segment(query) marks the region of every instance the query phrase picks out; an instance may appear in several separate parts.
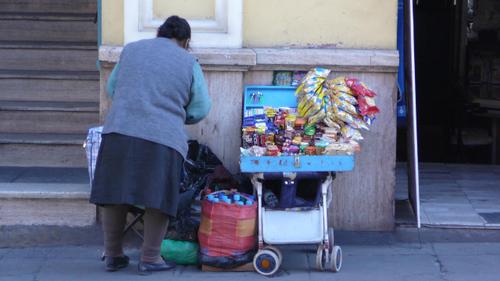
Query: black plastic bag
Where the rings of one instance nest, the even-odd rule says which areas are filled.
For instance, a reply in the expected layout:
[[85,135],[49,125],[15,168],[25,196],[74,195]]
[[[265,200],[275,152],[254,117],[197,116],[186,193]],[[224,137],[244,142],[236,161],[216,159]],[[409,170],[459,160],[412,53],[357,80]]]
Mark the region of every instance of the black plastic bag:
[[197,234],[200,222],[201,207],[199,203],[201,191],[208,186],[213,177],[214,172],[222,167],[222,163],[208,146],[200,144],[196,141],[188,141],[189,147],[187,158],[184,164],[184,170],[182,176],[178,209],[176,217],[171,219],[169,223],[169,227],[167,232],[166,239],[197,242]]
[[220,268],[230,269],[247,264],[247,263],[252,262],[256,251],[250,251],[243,254],[235,256],[225,257],[215,257],[206,255],[200,252],[199,257],[199,262],[204,265]]

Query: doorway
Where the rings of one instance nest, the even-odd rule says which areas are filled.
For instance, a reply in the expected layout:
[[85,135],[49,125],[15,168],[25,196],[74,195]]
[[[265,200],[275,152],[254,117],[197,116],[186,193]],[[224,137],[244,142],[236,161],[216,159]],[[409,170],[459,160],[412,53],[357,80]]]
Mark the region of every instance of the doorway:
[[[499,142],[498,138],[500,117],[500,2],[493,0],[414,0],[415,57],[416,93],[419,161],[420,171],[420,218],[423,225],[434,226],[492,228],[500,227],[500,167]],[[415,219],[407,207],[407,174],[406,169],[408,141],[405,126],[399,126],[398,131],[397,170],[396,215],[401,223],[410,222]]]

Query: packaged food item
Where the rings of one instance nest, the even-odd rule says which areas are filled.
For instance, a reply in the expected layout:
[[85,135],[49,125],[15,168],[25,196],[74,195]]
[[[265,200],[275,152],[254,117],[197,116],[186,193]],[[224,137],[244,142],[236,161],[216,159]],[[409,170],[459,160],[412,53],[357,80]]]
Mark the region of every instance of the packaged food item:
[[279,150],[277,146],[275,145],[268,145],[267,148],[266,155],[269,156],[278,156],[279,154]]
[[316,155],[316,147],[314,146],[309,146],[307,147],[306,147],[304,151],[306,155]]
[[345,82],[346,78],[344,76],[340,76],[330,80],[329,83],[331,86],[342,85],[346,85],[346,80]]
[[275,135],[275,143],[278,147],[282,147],[284,145],[285,139],[283,134],[277,134],[279,135]]
[[295,129],[298,130],[303,130],[306,122],[305,118],[301,117],[297,117],[295,121]]
[[338,93],[344,93],[350,95],[352,95],[353,94],[351,88],[350,88],[345,84],[341,84],[343,85],[334,85],[329,88],[333,91],[333,92],[337,94]]
[[271,132],[268,132],[266,135],[266,144],[274,144],[275,140],[274,141],[275,137],[275,134]]
[[357,129],[362,129],[369,130],[368,126],[367,125],[364,121],[362,117],[363,116],[354,115],[354,116],[344,111],[339,111],[337,115],[337,118],[354,128]]
[[292,71],[275,71],[273,75],[274,76],[273,81],[273,85],[287,86],[291,85],[292,81],[292,77],[293,73]]
[[300,145],[302,141],[302,137],[300,136],[295,136],[292,141],[292,143],[296,145]]
[[374,97],[376,94],[363,83],[358,80],[359,79],[351,78],[347,78],[346,80],[346,84],[352,91],[356,96],[361,96]]
[[294,114],[288,114],[286,118],[285,117],[286,126],[286,130],[294,130],[295,125],[296,115]]
[[316,150],[316,154],[318,155],[321,155],[325,153],[326,146],[321,146],[317,145],[315,146]]
[[314,115],[309,117],[308,120],[308,124],[311,125],[318,123],[323,120],[326,116],[326,114],[325,110],[320,110],[319,112]]
[[255,128],[251,127],[247,127],[249,128],[244,128],[242,131],[242,138],[243,148],[249,148],[254,145],[254,140]]
[[369,126],[371,126],[374,120],[375,120],[375,116],[373,115],[367,115],[363,116],[363,119],[365,123]]
[[357,99],[353,96],[349,94],[343,92],[339,92],[334,94],[338,97],[337,98],[341,100],[349,103],[353,105],[357,105],[358,103]]
[[336,155],[340,153],[344,153],[350,155],[351,155],[356,152],[359,152],[360,148],[358,143],[354,141],[349,141],[351,142],[342,142],[332,143],[327,146],[324,153],[328,155]]
[[313,125],[308,125],[305,127],[304,134],[310,136],[314,136],[316,132],[316,127]]
[[252,147],[248,149],[248,154],[251,156],[264,156],[266,153],[267,149],[264,147],[256,146],[252,146]]
[[300,150],[299,146],[295,145],[290,145],[289,149],[289,153],[293,155],[297,154],[301,151]]
[[374,98],[365,96],[358,96],[358,107],[361,115],[365,116],[366,115],[373,115],[380,112],[379,108],[376,106]]
[[313,68],[304,78],[304,79],[297,89],[296,94],[298,103],[297,108],[299,115],[303,117],[308,117],[313,115],[317,113],[321,108],[323,104],[323,96],[324,98],[326,87],[325,89],[324,83],[326,79],[330,72],[330,70],[321,68]]
[[309,142],[301,142],[300,146],[299,147],[301,153],[304,153],[306,148],[310,146]]
[[368,130],[379,111],[374,99],[375,93],[364,84],[355,78],[338,77],[330,80],[326,80],[331,71],[321,68],[315,68],[308,72],[301,82],[296,92],[297,102],[297,108],[281,107],[277,108],[269,107],[246,109],[244,113],[242,136],[242,155],[267,155],[271,156],[288,155],[315,155],[352,154],[360,149],[358,141],[363,139],[360,129]]
[[298,88],[297,87],[296,93],[315,91],[322,85],[328,76],[330,74],[331,70],[323,68],[313,68],[305,75],[301,83]]
[[363,140],[363,138],[359,130],[353,128],[349,126],[343,126],[345,127],[341,128],[341,133],[343,138],[349,140],[353,140],[358,141]]
[[369,130],[369,126],[364,120],[363,116],[359,115],[352,116],[354,121],[352,124],[348,124],[350,125],[354,128],[359,129]]
[[334,95],[330,98],[332,98],[332,102],[335,104],[337,108],[351,114],[358,114],[358,113],[355,107],[351,103],[344,101],[340,99],[335,95]]
[[298,86],[301,82],[307,73],[306,71],[294,71],[293,73],[293,77],[291,85],[294,86]]

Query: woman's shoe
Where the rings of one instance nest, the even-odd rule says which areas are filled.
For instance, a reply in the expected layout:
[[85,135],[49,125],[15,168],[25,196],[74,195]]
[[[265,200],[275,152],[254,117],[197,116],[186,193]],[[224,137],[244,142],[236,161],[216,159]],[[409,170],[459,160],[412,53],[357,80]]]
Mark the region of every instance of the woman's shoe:
[[140,275],[149,275],[154,271],[165,271],[173,269],[177,266],[174,262],[165,261],[164,263],[157,264],[155,263],[148,263],[140,261],[138,265],[138,271]]
[[117,257],[111,257],[103,256],[103,260],[105,261],[105,270],[111,272],[113,272],[126,267],[129,265],[129,257],[125,255]]

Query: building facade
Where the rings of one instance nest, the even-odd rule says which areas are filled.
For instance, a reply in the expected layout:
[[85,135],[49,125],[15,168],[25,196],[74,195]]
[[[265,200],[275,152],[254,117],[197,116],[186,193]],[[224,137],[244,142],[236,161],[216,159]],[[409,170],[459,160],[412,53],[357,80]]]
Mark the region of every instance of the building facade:
[[382,111],[362,144],[362,152],[356,156],[356,166],[353,172],[339,174],[334,183],[334,197],[330,220],[335,227],[348,230],[391,230],[394,226],[395,156],[396,150],[396,77],[398,62],[396,45],[397,1],[377,1],[373,0],[347,1],[334,0],[330,1],[228,0],[106,0],[101,2],[101,29],[102,43],[99,49],[99,58],[101,65],[101,99],[100,105],[101,119],[105,117],[109,104],[105,90],[105,84],[112,68],[118,59],[123,45],[139,39],[154,37],[156,29],[166,17],[175,14],[187,18],[193,28],[192,51],[202,64],[208,83],[213,106],[208,118],[199,124],[188,128],[191,137],[209,145],[217,155],[232,172],[238,172],[243,87],[248,84],[271,85],[274,70],[307,70],[317,65],[331,68],[337,75],[348,75],[358,77],[372,87],[378,94],[377,103]]

